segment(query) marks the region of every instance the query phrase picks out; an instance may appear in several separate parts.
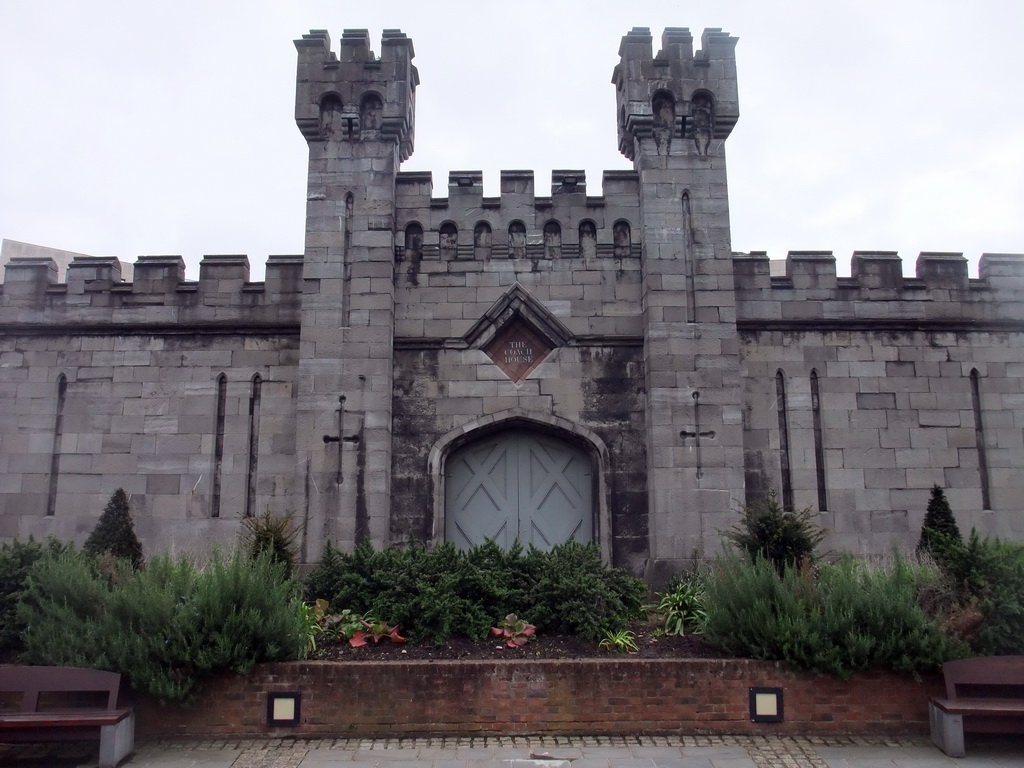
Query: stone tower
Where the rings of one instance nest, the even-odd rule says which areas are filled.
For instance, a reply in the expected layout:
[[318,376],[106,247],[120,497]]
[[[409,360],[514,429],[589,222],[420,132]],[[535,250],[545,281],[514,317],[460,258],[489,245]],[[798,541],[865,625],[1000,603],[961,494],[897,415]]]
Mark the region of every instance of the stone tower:
[[635,28],[622,39],[619,64],[614,70],[620,151],[633,162],[638,175],[642,256],[642,301],[647,409],[647,447],[652,579],[658,580],[658,570],[677,568],[671,561],[690,556],[696,550],[712,556],[719,546],[718,531],[727,527],[743,497],[742,396],[724,145],[738,117],[735,53],[736,39],[718,29],[705,30],[696,54],[689,29],[665,29],[659,54],[652,56],[652,36],[647,28]]
[[387,539],[390,512],[391,416],[393,370],[395,181],[400,165],[413,152],[415,93],[418,79],[412,42],[398,30],[384,30],[380,58],[374,57],[367,30],[345,30],[338,55],[332,52],[327,31],[315,30],[296,41],[298,56],[296,123],[310,145],[297,404],[297,509],[305,510],[302,560],[315,560],[327,539],[345,548],[365,540],[381,546]]

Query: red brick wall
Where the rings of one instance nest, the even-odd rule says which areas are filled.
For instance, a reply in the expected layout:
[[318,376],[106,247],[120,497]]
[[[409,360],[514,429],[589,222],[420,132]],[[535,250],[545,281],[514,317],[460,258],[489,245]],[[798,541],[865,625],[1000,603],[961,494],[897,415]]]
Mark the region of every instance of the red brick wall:
[[[263,665],[247,677],[226,676],[205,684],[196,702],[188,709],[163,707],[145,698],[139,702],[138,733],[143,736],[299,735],[312,736],[388,736],[412,734],[559,733],[574,734],[748,732],[799,733],[898,733],[927,731],[927,699],[942,692],[941,677],[930,675],[921,680],[885,672],[862,673],[847,684],[832,677],[789,671],[782,663],[738,660],[645,660],[627,659],[469,662],[303,662]],[[776,724],[749,723],[748,688],[752,686],[783,687],[785,722]],[[291,729],[266,727],[267,692],[302,692],[301,724]]]

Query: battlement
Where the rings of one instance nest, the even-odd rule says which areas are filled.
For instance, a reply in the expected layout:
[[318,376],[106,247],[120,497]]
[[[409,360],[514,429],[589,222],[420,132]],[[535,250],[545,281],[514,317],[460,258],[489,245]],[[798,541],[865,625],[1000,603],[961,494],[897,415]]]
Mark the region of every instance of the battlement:
[[961,252],[921,252],[916,261],[914,278],[903,275],[903,260],[893,251],[854,251],[850,277],[838,277],[835,257],[831,251],[790,251],[785,262],[785,275],[772,275],[772,265],[765,252],[738,253],[732,256],[739,322],[748,321],[909,321],[938,321],[950,323],[1009,323],[1019,325],[1024,319],[1024,254],[981,254],[978,279],[969,278],[968,262]]
[[484,198],[483,193],[483,172],[478,170],[449,171],[446,198],[433,198],[433,175],[430,171],[418,172],[400,172],[396,178],[400,195],[430,200],[435,207],[454,204],[454,200],[479,200],[486,208],[500,208],[506,202],[520,202],[524,198],[532,200],[541,207],[550,205],[555,197],[579,198],[592,207],[604,206],[606,197],[617,198],[624,196],[636,197],[638,193],[638,175],[632,171],[605,171],[602,176],[602,188],[605,194],[601,196],[588,196],[585,170],[553,170],[551,174],[551,196],[536,196],[535,175],[532,170],[501,170],[500,175],[500,196]]
[[653,39],[649,28],[636,27],[624,36],[619,48],[620,62],[613,70],[612,82],[616,87],[620,151],[630,159],[635,160],[639,143],[653,138],[657,153],[669,153],[673,139],[688,140],[676,142],[676,152],[704,156],[715,154],[711,144],[728,138],[739,117],[735,53],[737,39],[717,28],[704,29],[700,50],[694,52],[692,36],[687,28],[666,28],[662,34],[661,49],[657,55],[652,54]]
[[58,282],[56,262],[50,258],[14,258],[6,265],[4,281],[0,286],[0,325],[16,324],[28,331],[34,326],[105,326],[109,325],[148,326],[182,323],[199,325],[262,326],[297,325],[301,303],[303,256],[269,256],[264,282],[249,282],[249,259],[243,255],[208,255],[201,260],[199,281],[185,280],[185,263],[181,256],[140,256],[134,265],[134,280],[123,282],[121,261],[111,257],[76,256],[68,267],[65,282]]
[[348,29],[343,32],[339,55],[332,52],[330,36],[326,30],[312,30],[294,43],[298,53],[295,119],[300,130],[308,142],[325,142],[392,141],[398,143],[401,161],[413,154],[415,89],[419,82],[418,72],[411,62],[415,55],[412,42],[401,30],[383,30],[380,58],[371,51],[368,31],[364,29]]
[[396,256],[401,261],[406,255],[408,232],[415,231],[421,245],[417,252],[422,259],[448,261],[499,258],[529,258],[533,259],[602,256],[639,259],[641,251],[639,228],[639,179],[634,171],[605,171],[602,177],[603,195],[588,196],[585,170],[552,170],[549,195],[537,195],[533,170],[501,170],[499,197],[484,197],[482,171],[475,170],[449,172],[446,197],[433,197],[433,178],[431,172],[402,172],[396,176]]

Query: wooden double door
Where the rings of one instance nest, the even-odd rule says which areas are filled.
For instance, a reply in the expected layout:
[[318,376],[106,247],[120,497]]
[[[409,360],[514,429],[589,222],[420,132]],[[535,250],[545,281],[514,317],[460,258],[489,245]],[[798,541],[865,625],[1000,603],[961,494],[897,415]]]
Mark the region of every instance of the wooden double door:
[[445,538],[464,549],[491,539],[506,549],[517,539],[524,545],[532,544],[540,549],[547,550],[570,539],[586,542],[594,541],[593,472],[591,459],[578,447],[554,437],[525,430],[514,430],[487,437],[463,447],[452,455],[446,464]]

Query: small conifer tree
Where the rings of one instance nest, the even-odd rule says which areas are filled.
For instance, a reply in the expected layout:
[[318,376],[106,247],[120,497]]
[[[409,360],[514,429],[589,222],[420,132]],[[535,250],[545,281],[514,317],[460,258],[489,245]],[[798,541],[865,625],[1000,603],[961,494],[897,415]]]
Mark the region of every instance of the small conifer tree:
[[143,562],[142,547],[135,533],[133,523],[130,515],[128,497],[122,488],[115,491],[96,525],[83,546],[83,551],[97,555],[107,553],[129,560],[134,568],[139,568]]
[[814,564],[817,556],[815,551],[825,537],[825,531],[813,521],[813,513],[809,507],[799,511],[785,509],[779,501],[775,490],[770,490],[767,495],[743,507],[741,521],[731,529],[723,533],[724,537],[745,552],[752,562],[762,557],[774,565],[781,576],[787,567],[803,567]]
[[917,549],[918,554],[927,553],[937,557],[941,556],[942,550],[949,546],[962,543],[962,537],[953,513],[941,487],[934,484],[928,504]]

